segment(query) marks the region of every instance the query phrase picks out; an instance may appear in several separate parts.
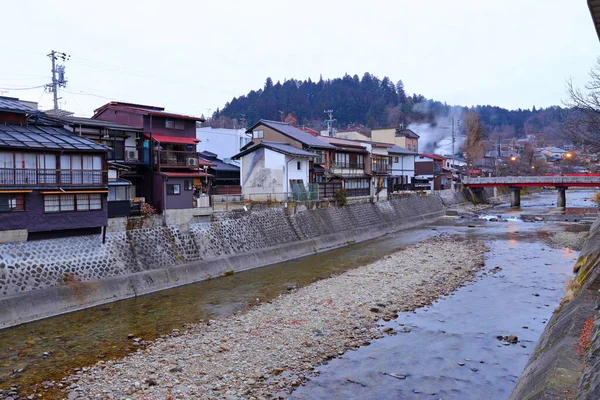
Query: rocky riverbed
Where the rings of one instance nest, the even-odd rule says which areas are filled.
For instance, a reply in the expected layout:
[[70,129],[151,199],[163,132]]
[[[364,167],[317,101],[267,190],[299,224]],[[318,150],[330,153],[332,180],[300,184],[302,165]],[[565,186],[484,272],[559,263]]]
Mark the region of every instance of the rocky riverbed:
[[[448,294],[474,277],[477,270],[483,266],[485,247],[484,243],[443,235],[398,251],[373,263],[298,289],[290,288],[290,292],[266,304],[256,298],[257,305],[246,312],[219,320],[202,321],[154,341],[135,353],[120,360],[99,361],[95,366],[84,369],[56,384],[65,388],[65,398],[97,399],[128,398],[152,399],[227,398],[268,398],[286,395],[310,378],[315,367],[354,348],[367,345],[373,340],[387,335],[411,331],[407,326],[397,331],[382,328],[377,322],[395,318],[398,312],[413,310],[431,303],[441,296]],[[143,342],[143,338],[131,337],[132,341]]]

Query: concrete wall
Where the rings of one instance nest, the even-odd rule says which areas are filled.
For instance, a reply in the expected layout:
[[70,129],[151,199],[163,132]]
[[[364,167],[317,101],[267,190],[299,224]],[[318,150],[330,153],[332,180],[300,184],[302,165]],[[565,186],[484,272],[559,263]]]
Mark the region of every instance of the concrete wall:
[[[575,297],[571,299],[564,299],[562,304],[554,313],[542,335],[536,349],[510,399],[514,400],[535,399],[584,399],[594,400],[600,398],[600,346],[600,331],[598,327],[598,304],[600,300],[600,224],[600,217],[592,226],[574,269],[579,272],[575,278]],[[582,357],[578,354],[575,346],[580,342],[581,334],[587,320],[592,320],[595,326],[592,336],[593,341],[586,355]]]
[[102,245],[101,235],[67,238],[33,242],[0,244],[0,328],[70,311],[198,281],[222,274],[229,270],[238,271],[258,267],[373,238],[444,215],[443,204],[439,196],[411,196],[380,203],[363,203],[340,208],[325,208],[294,212],[290,209],[270,209],[248,212],[238,211],[215,214],[211,221],[195,223],[180,229],[173,227],[157,226],[107,234],[107,243]]

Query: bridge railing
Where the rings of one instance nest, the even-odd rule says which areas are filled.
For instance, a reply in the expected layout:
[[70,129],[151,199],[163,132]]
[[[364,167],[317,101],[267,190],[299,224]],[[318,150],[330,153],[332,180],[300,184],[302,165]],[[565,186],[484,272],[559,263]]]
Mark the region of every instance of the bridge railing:
[[595,185],[600,186],[600,174],[570,174],[572,175],[532,176],[513,176],[491,177],[463,177],[462,182],[466,186],[479,185],[486,185],[491,186],[495,185],[502,186],[516,186],[530,184],[528,185],[547,186],[565,186],[581,184],[586,185]]

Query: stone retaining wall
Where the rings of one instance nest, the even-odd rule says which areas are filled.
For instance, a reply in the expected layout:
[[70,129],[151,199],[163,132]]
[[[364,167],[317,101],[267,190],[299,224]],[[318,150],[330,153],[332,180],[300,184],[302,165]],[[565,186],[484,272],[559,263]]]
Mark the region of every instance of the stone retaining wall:
[[180,227],[162,226],[107,233],[107,242],[103,245],[100,235],[17,243],[0,244],[0,328],[49,316],[210,278],[231,271],[239,271],[283,261],[351,243],[366,240],[444,215],[442,200],[439,196],[411,196],[386,202],[357,204],[340,208],[326,208],[294,212],[290,209],[268,209],[257,211],[234,211],[215,214],[211,221],[195,223]]
[[[565,298],[550,320],[540,339],[539,343],[510,399],[514,400],[537,399],[578,399],[595,400],[600,398],[600,331],[598,327],[598,305],[600,301],[600,218],[598,218],[591,228],[575,267],[578,272],[572,286],[575,292],[574,299]],[[582,332],[588,320],[594,323],[593,341],[586,355],[579,354],[578,349],[585,348],[585,341],[582,341]]]

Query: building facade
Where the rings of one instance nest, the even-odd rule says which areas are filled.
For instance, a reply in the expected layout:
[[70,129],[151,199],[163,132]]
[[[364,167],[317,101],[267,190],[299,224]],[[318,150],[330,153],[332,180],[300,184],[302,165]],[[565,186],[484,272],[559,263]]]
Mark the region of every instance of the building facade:
[[65,129],[61,125],[42,122],[36,118],[38,111],[22,104],[15,98],[0,97],[0,171],[0,231],[10,231],[17,232],[18,240],[29,237],[32,233],[51,232],[60,232],[89,229],[94,230],[107,225],[107,196],[108,192],[107,147],[75,134]]

